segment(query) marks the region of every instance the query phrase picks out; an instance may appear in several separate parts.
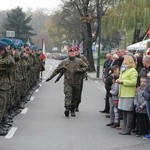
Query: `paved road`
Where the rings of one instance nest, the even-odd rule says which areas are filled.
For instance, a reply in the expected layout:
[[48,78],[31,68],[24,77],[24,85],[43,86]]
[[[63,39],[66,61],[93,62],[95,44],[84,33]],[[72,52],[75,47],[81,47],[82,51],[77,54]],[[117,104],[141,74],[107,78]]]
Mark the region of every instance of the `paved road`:
[[[41,84],[41,86],[33,95],[30,102],[26,104],[26,108],[18,115],[14,118],[14,122],[13,126],[7,136],[3,137],[0,137],[0,150],[142,150],[150,150],[150,142],[141,138],[138,138],[133,135],[126,136],[120,135],[118,130],[109,128],[105,124],[109,122],[109,119],[106,119],[104,114],[99,113],[99,110],[102,110],[104,106],[104,95],[105,93],[104,86],[101,80],[96,81],[90,79],[84,82],[84,86],[83,90],[82,101],[80,108],[80,112],[76,113],[76,117],[72,117],[66,118],[63,113],[64,111],[63,103],[64,105],[63,82],[62,78],[59,83],[54,83],[54,79],[47,83],[43,81]],[[59,61],[51,60],[46,61],[46,70],[44,73],[44,79],[46,79],[55,67],[58,65]]]

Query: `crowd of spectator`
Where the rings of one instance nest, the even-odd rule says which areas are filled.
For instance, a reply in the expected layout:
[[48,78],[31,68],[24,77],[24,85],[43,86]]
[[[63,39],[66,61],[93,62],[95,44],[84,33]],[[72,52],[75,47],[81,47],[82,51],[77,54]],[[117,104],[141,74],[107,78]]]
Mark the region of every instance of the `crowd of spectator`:
[[[145,139],[150,139],[150,41],[147,45],[147,49],[143,53],[139,53],[134,54],[127,51],[123,49],[119,49],[114,52],[106,54],[106,60],[103,66],[103,80],[105,85],[106,93],[105,102],[105,106],[104,110],[99,112],[105,113],[109,113],[110,114],[105,116],[110,118],[109,124],[105,124],[113,128],[121,129],[120,135],[129,135],[134,133],[138,137],[142,137]],[[120,125],[121,120],[123,120]]]

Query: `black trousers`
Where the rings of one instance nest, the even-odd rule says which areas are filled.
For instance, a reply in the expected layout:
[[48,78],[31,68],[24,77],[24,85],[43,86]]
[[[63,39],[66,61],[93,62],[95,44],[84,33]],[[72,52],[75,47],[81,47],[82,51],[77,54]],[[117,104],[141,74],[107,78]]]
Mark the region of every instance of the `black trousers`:
[[110,107],[109,102],[109,98],[110,94],[109,96],[109,91],[106,91],[105,104],[104,112],[105,111],[109,113]]
[[144,135],[149,133],[149,119],[147,114],[145,113],[136,113],[137,123],[137,134],[140,135]]

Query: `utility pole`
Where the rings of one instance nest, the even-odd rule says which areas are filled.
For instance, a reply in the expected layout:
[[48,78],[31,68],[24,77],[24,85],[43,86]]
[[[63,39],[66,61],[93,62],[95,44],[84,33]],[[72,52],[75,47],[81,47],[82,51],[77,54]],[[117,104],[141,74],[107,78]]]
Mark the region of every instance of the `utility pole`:
[[102,13],[103,5],[102,7],[103,0],[101,0],[100,4],[99,15],[99,19],[98,23],[99,29],[98,44],[98,48],[97,57],[97,72],[96,77],[99,78],[100,76],[100,57],[101,43],[101,32],[102,18]]

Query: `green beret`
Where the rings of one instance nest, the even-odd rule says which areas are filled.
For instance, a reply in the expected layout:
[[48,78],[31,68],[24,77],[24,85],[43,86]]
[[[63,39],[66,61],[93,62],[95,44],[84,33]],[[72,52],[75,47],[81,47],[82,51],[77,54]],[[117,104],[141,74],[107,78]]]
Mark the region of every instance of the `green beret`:
[[9,45],[10,45],[11,48],[14,48],[14,44],[12,40],[8,38],[2,38],[1,41],[3,41],[7,43]]
[[5,48],[8,46],[10,45],[6,42],[2,41],[0,41],[0,44]]

